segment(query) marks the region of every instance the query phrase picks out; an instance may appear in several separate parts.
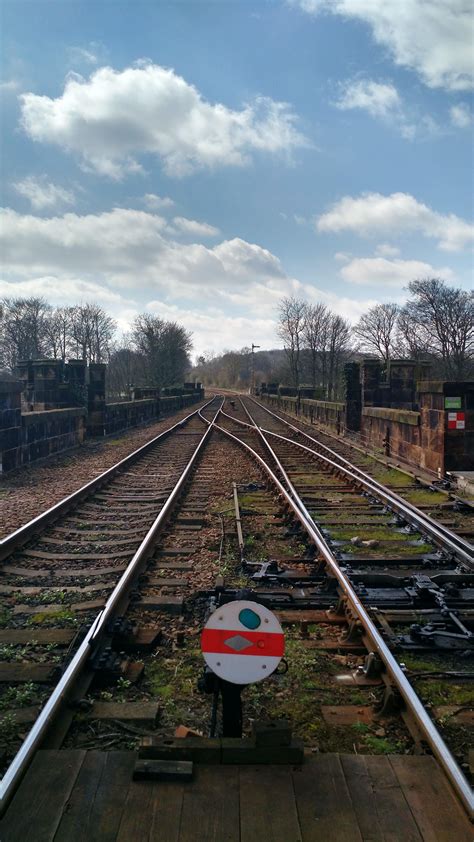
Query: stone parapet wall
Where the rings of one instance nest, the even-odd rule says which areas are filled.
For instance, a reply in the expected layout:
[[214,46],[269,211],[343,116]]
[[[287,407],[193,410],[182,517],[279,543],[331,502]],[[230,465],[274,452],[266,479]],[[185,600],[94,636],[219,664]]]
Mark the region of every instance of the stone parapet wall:
[[426,464],[425,454],[422,444],[421,413],[407,410],[375,407],[367,407],[362,410],[361,436],[371,448],[383,450],[387,456],[396,457],[423,468],[429,468],[436,471],[439,466],[440,453],[432,455],[436,458],[430,466]]
[[151,422],[193,404],[202,399],[203,393],[200,388],[194,391],[179,395],[150,398],[106,404],[104,418],[104,434],[107,435],[116,433]]
[[287,396],[280,397],[273,395],[263,394],[260,399],[270,407],[282,410],[297,417],[308,419],[310,423],[317,423],[328,428],[332,431],[340,433],[345,429],[345,403],[341,402],[333,402],[308,399],[299,399],[295,397]]
[[21,442],[21,404],[22,384],[18,381],[0,381],[0,472],[11,470],[19,465],[19,449]]
[[105,418],[104,429],[105,435],[116,433],[127,429],[145,424],[157,419],[160,414],[160,399],[141,399],[133,401],[129,401],[105,404]]
[[118,433],[157,420],[203,399],[203,390],[199,387],[179,395],[158,396],[158,390],[154,398],[105,404],[103,388],[103,367],[96,365],[94,369],[94,386],[88,407],[83,406],[30,411],[22,413],[21,409],[23,381],[0,381],[0,474],[19,468],[34,461],[81,445],[88,436],[101,436]]
[[30,412],[20,416],[20,423],[12,437],[12,428],[0,430],[0,471],[4,473],[37,460],[80,445],[84,440],[86,432],[86,411],[83,407]]

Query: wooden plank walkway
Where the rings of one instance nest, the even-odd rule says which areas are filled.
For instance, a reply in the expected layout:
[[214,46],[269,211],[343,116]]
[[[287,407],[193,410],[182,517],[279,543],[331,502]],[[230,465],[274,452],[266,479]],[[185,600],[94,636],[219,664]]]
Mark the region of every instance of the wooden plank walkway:
[[474,826],[468,821],[433,757],[319,754],[300,767],[272,766],[195,766],[194,780],[188,783],[132,782],[135,753],[124,751],[111,752],[65,750],[39,752],[0,825],[0,842],[399,842],[474,842]]

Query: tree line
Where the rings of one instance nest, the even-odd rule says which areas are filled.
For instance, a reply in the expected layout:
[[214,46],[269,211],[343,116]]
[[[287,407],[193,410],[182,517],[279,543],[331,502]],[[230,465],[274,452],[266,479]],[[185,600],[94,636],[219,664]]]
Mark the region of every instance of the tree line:
[[203,382],[228,387],[249,388],[253,374],[256,383],[274,381],[296,387],[307,385],[319,390],[319,395],[333,401],[343,394],[343,369],[346,362],[365,356],[377,357],[386,366],[393,357],[430,361],[434,377],[451,380],[467,379],[474,376],[474,294],[448,285],[438,277],[413,280],[408,286],[409,297],[404,305],[393,303],[378,304],[370,308],[354,326],[322,303],[313,304],[297,297],[284,297],[279,304],[277,318],[277,334],[283,343],[283,352],[276,350],[252,354],[249,347],[237,352],[229,350],[218,356],[211,354],[200,356],[194,372]]
[[135,318],[129,334],[118,336],[116,321],[98,304],[91,302],[70,307],[54,307],[41,297],[5,298],[0,301],[0,370],[8,374],[14,374],[17,363],[23,360],[46,359],[79,359],[89,363],[107,363],[107,391],[110,396],[127,397],[132,386],[164,387],[182,383],[190,366],[190,353],[192,349],[192,336],[181,325],[150,314],[141,314]]

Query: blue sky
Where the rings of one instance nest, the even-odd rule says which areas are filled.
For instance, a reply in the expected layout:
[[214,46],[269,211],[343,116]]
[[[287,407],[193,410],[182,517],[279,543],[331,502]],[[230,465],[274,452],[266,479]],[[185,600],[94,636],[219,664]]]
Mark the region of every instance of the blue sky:
[[290,294],[325,303],[354,322],[375,301],[404,300],[409,280],[433,274],[468,289],[472,286],[473,202],[472,113],[473,16],[468,0],[233,0],[159,2],[3,0],[2,8],[3,260],[0,295],[43,295],[55,305],[91,300],[101,303],[126,331],[136,313],[146,310],[181,322],[193,332],[196,352],[257,344],[276,347],[275,314],[279,298]]

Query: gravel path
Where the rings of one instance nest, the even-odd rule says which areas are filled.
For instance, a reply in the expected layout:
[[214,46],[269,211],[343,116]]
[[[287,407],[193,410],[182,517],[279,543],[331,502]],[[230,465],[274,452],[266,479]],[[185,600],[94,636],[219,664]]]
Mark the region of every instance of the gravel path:
[[35,462],[0,479],[0,538],[4,537],[82,486],[99,474],[196,409],[199,404],[195,404],[146,427],[132,429],[111,438],[90,440],[80,447],[43,461]]

